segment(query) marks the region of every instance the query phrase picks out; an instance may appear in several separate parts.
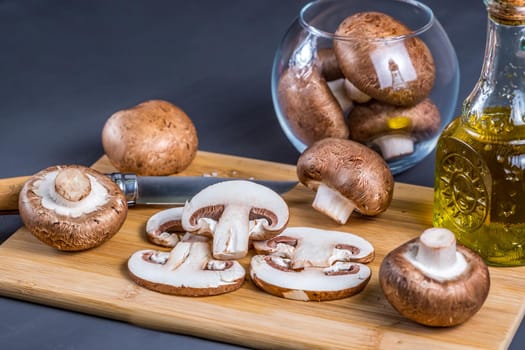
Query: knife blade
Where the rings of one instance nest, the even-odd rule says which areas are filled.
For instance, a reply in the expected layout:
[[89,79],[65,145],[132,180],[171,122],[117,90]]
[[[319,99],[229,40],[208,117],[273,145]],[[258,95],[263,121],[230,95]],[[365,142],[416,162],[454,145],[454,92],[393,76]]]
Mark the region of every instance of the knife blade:
[[[219,182],[233,180],[238,180],[241,178],[226,178],[210,176],[140,176],[130,173],[121,173],[115,172],[107,175],[116,183],[125,195],[129,206],[140,205],[180,205],[206,187]],[[16,214],[18,210],[18,195],[24,183],[31,178],[29,176],[21,176],[19,177],[0,179],[0,215],[5,214]],[[282,195],[297,185],[298,181],[265,180],[244,179],[266,186]]]

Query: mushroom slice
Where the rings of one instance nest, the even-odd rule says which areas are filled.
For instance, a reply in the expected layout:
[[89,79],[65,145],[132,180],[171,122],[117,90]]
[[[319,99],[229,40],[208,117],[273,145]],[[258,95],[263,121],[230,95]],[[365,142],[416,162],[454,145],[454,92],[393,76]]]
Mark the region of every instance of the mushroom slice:
[[146,224],[146,235],[149,241],[160,246],[169,247],[173,247],[180,241],[207,241],[208,237],[193,235],[184,231],[182,227],[181,219],[183,208],[181,207],[177,207],[159,211],[149,218]]
[[307,301],[311,300],[320,301],[338,299],[353,295],[361,291],[369,281],[371,274],[370,268],[363,264],[374,260],[374,247],[367,241],[359,236],[344,232],[323,230],[305,227],[293,227],[285,230],[278,236],[263,242],[254,242],[254,247],[260,255],[256,255],[252,258],[250,266],[250,275],[255,284],[266,292],[284,298]]
[[351,140],[328,138],[317,142],[306,149],[299,158],[297,164],[297,174],[300,181],[306,186],[317,192],[312,207],[341,224],[345,224],[355,208],[363,215],[373,216],[385,211],[389,206],[393,197],[394,181],[392,174],[385,161],[379,154],[366,146]]
[[441,120],[440,112],[433,102],[428,98],[414,106],[406,107],[399,107],[387,104],[377,101],[373,101],[367,104],[355,106],[349,114],[347,122],[350,130],[350,139],[373,146],[377,146],[385,160],[390,160],[395,158],[413,153],[414,149],[414,143],[418,142],[431,138],[436,135],[439,131]]
[[279,194],[264,186],[245,180],[232,180],[222,182],[209,186],[198,193],[185,205],[181,219],[183,228],[188,232],[213,236],[213,256],[217,259],[236,259],[244,257],[247,253],[250,239],[255,240],[262,240],[270,238],[278,234],[286,227],[289,217],[289,210],[286,203]]
[[443,327],[461,324],[470,318],[480,309],[488,295],[490,284],[490,280],[488,268],[480,257],[468,248],[456,244],[455,235],[450,231],[443,228],[431,228],[424,231],[421,236],[409,241],[390,252],[384,259],[380,267],[379,275],[380,285],[386,298],[395,309],[404,316],[420,324]]
[[240,288],[244,280],[245,274],[244,268],[237,261],[217,261],[212,258],[209,244],[205,242],[179,242],[169,253],[150,250],[141,250],[134,253],[128,260],[128,268],[131,278],[138,284],[144,287],[161,293],[185,296],[210,296],[230,292]]
[[127,215],[127,203],[125,197],[119,187],[105,175],[90,168],[78,165],[54,166],[43,170],[32,176],[24,185],[19,195],[19,209],[22,220],[29,231],[43,242],[57,249],[67,251],[77,251],[96,247],[111,238],[120,228],[124,222]]

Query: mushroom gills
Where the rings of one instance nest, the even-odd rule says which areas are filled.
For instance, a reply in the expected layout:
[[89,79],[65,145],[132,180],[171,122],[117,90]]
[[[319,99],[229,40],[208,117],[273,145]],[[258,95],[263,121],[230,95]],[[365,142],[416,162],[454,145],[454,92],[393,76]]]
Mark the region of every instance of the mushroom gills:
[[340,194],[339,192],[322,183],[320,183],[317,189],[316,195],[312,204],[313,208],[321,212],[341,224],[346,223],[356,206],[354,202]]

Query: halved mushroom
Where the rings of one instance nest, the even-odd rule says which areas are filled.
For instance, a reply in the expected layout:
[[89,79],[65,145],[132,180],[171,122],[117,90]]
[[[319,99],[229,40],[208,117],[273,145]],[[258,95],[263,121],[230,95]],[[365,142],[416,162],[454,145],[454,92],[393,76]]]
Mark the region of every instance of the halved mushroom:
[[245,276],[245,269],[237,261],[220,261],[212,260],[209,243],[205,242],[180,242],[169,252],[163,252],[152,250],[141,250],[134,253],[128,260],[128,270],[132,279],[138,284],[146,288],[162,293],[186,296],[208,296],[231,292],[241,287]]
[[99,245],[111,238],[120,228],[124,222],[127,215],[127,204],[126,199],[119,187],[105,175],[90,168],[77,165],[55,166],[43,170],[32,176],[24,185],[19,195],[19,207],[20,215],[27,229],[35,236],[43,242],[57,249],[67,251],[75,251],[88,249]]
[[213,236],[213,256],[217,259],[236,259],[244,257],[247,253],[250,240],[265,240],[278,234],[286,227],[289,217],[289,210],[287,204],[279,194],[264,186],[245,180],[232,180],[222,182],[209,186],[198,193],[185,205],[181,219],[184,230],[191,233]]
[[434,62],[431,52],[424,42],[417,36],[409,36],[413,32],[399,21],[386,14],[378,12],[361,12],[348,17],[340,24],[335,33],[343,39],[334,41],[334,48],[339,66],[346,78],[352,82],[359,90],[376,99],[387,103],[406,106],[415,104],[428,96],[433,86],[435,77],[435,69]]
[[457,325],[464,322],[474,315],[481,307],[488,295],[490,284],[490,280],[488,268],[480,257],[468,248],[456,244],[455,235],[450,231],[443,228],[431,228],[424,231],[420,237],[411,240],[390,252],[384,259],[380,267],[379,278],[381,287],[387,299],[396,310],[407,318],[424,325],[445,327]]
[[164,209],[156,213],[149,218],[146,224],[146,235],[149,241],[160,246],[169,247],[174,247],[179,241],[207,241],[208,237],[193,235],[184,231],[181,221],[183,207]]
[[414,106],[408,107],[399,107],[387,104],[377,101],[371,101],[370,103],[356,106],[349,114],[347,122],[349,126],[350,134],[350,139],[373,146],[377,146],[385,160],[388,160],[413,153],[414,149],[414,143],[428,139],[436,135],[439,131],[441,121],[440,112],[434,103],[430,99],[426,99]]
[[317,192],[312,206],[319,211],[341,224],[345,224],[355,208],[363,215],[374,216],[384,212],[389,206],[393,197],[394,181],[392,174],[385,161],[379,154],[366,146],[351,140],[328,138],[317,142],[306,149],[299,158],[297,164],[297,174],[300,181],[309,188]]
[[262,289],[271,294],[285,298],[305,301],[314,300],[318,301],[338,299],[353,295],[361,291],[369,281],[371,274],[370,269],[364,264],[374,260],[374,248],[368,241],[354,234],[303,227],[290,227],[274,238],[263,242],[254,242],[254,247],[260,255],[254,256],[251,261],[250,275],[254,283]]

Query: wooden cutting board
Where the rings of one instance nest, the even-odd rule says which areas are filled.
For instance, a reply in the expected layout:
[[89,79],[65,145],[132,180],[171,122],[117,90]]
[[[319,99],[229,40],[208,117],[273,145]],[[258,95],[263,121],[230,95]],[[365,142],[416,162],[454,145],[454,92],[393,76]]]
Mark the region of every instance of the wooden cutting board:
[[[126,267],[127,258],[136,250],[155,247],[145,239],[144,229],[146,220],[160,208],[132,207],[124,226],[110,241],[95,249],[78,253],[59,252],[39,242],[25,228],[21,228],[0,246],[0,294],[11,297],[128,322],[149,328],[197,336],[256,348],[379,349],[503,349],[508,347],[523,317],[525,301],[525,268],[490,268],[492,286],[489,296],[481,310],[465,324],[454,328],[438,329],[421,326],[404,319],[390,306],[382,294],[377,278],[379,265],[386,253],[431,226],[432,204],[432,188],[396,183],[395,197],[390,208],[377,218],[367,218],[354,214],[346,225],[339,226],[310,207],[314,194],[300,184],[284,196],[292,212],[289,226],[307,226],[351,232],[367,238],[376,247],[376,259],[371,265],[373,276],[364,291],[357,295],[346,299],[328,302],[306,302],[286,300],[266,294],[247,280],[241,289],[232,293],[211,297],[193,298],[164,295],[139,287],[128,278]],[[184,174],[238,177],[252,177],[260,179],[296,179],[294,166],[205,152],[199,152],[198,157]],[[104,172],[115,171],[104,156],[93,167]],[[240,261],[247,267],[249,258]]]

